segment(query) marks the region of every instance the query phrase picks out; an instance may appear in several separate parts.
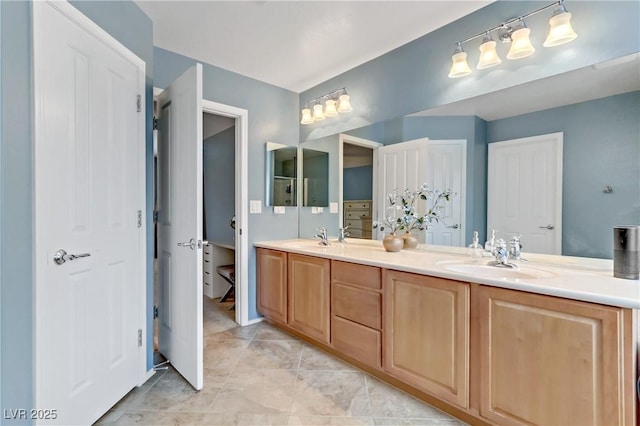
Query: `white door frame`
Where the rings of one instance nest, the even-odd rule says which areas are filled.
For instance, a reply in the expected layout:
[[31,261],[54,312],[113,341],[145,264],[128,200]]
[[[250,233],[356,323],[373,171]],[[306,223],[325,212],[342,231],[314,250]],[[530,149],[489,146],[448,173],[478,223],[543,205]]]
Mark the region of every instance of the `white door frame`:
[[248,201],[248,110],[235,107],[203,99],[202,106],[203,112],[218,115],[235,119],[235,172],[236,198],[235,203],[236,225],[235,233],[236,295],[235,321],[242,326],[249,325],[248,268],[249,259],[248,246],[248,210],[246,205]]
[[[146,286],[147,280],[146,225],[143,220],[146,216],[146,121],[145,88],[146,63],[102,28],[66,1],[51,1],[47,4],[56,9],[73,22],[82,27],[95,38],[133,64],[138,68],[138,83],[141,99],[138,117],[138,154],[139,168],[138,181],[140,198],[139,203],[139,209],[143,218],[142,229],[138,234],[138,241],[139,247],[138,260],[140,264],[138,282],[133,284],[138,285],[137,302],[139,309],[137,328],[141,330],[143,338],[139,350],[139,354],[137,382],[141,385],[154,374],[153,370],[147,371],[147,341],[145,337],[147,333],[146,312]],[[34,258],[32,263],[34,279],[34,306],[47,302],[39,300],[39,289],[42,284],[37,278],[43,273],[46,259],[38,259]],[[33,125],[34,133],[33,144],[34,158],[36,154],[36,141],[42,132],[42,123],[37,112],[42,101],[36,87],[34,87],[34,120]],[[51,348],[41,348],[38,344],[38,320],[34,324],[35,346],[35,355],[34,366],[37,371],[39,367],[39,359],[46,356],[45,352]],[[34,374],[34,406],[37,406],[38,394],[37,374]],[[34,254],[38,240],[35,232],[33,237],[34,247]],[[36,230],[42,227],[35,219],[34,213],[34,226]],[[34,183],[38,169],[36,161],[34,168]],[[37,31],[38,26],[33,23],[33,31]],[[34,5],[34,10],[41,5]],[[32,19],[36,18],[35,12]]]
[[[339,228],[342,228],[344,223],[343,212],[343,191],[344,143],[360,146],[373,149],[373,165],[372,200],[371,204],[372,208],[372,222],[377,221],[377,210],[375,209],[377,197],[377,191],[378,157],[378,153],[377,149],[384,145],[381,143],[341,133],[339,134],[338,157],[338,171],[339,175],[338,182],[338,200]],[[377,239],[377,229],[372,229],[372,239]]]

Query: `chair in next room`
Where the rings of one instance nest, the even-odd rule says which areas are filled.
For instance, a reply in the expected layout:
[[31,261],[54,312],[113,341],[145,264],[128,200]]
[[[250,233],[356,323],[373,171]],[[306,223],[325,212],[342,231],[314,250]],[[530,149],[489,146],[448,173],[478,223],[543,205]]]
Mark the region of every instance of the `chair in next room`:
[[[220,303],[227,301],[235,291],[235,267],[234,263],[229,265],[224,265],[216,267],[216,272],[230,284],[229,288],[224,295],[220,298]],[[235,303],[228,309],[233,310],[235,307]]]

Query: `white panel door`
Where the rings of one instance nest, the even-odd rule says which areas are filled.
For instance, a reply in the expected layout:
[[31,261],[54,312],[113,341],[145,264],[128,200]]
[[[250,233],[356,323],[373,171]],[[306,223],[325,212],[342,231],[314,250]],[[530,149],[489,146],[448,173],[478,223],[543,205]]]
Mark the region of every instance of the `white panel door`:
[[202,64],[196,64],[179,77],[159,96],[158,165],[159,184],[158,191],[158,246],[160,289],[159,322],[159,350],[197,391],[203,386],[203,326],[202,207],[203,192],[202,137]]
[[427,166],[426,170],[427,176],[426,181],[432,189],[442,190],[451,189],[457,194],[448,202],[443,203],[441,213],[443,220],[433,224],[427,233],[427,244],[450,246],[465,246],[464,235],[466,187],[466,140],[428,140]]
[[138,111],[137,96],[144,92],[144,63],[125,57],[96,34],[94,24],[66,3],[33,2],[34,52],[35,136],[35,394],[34,407],[56,411],[47,413],[51,423],[66,424],[91,424],[137,384],[139,362],[144,346],[139,348],[141,288],[145,286],[142,252],[144,248],[144,228],[139,227],[138,216],[143,217],[144,189],[144,111]]
[[[385,146],[378,148],[378,179],[377,216],[379,221],[388,216],[389,199],[388,195],[397,189],[400,194],[406,189],[413,190],[419,189],[422,184],[426,182],[427,152],[428,138],[414,140]],[[425,243],[425,232],[414,231],[420,242]],[[378,237],[383,237],[381,232]]]
[[488,204],[487,227],[488,235],[494,228],[498,236],[507,240],[513,235],[522,235],[521,243],[523,252],[561,254],[562,246],[562,155],[563,133],[550,134],[488,144]]

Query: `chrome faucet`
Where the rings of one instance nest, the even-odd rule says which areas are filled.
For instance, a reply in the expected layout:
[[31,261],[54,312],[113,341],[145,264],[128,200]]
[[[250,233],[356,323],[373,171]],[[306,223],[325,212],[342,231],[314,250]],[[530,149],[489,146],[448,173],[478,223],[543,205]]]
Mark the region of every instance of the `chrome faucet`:
[[351,235],[349,233],[347,230],[348,229],[348,225],[342,228],[339,228],[338,241],[341,242],[346,242],[346,237]]
[[325,246],[329,246],[330,244],[328,240],[327,229],[324,227],[317,229],[318,233],[319,234],[317,234],[313,236],[322,240],[318,243],[321,245]]
[[505,241],[501,239],[497,239],[496,246],[492,254],[495,256],[495,260],[487,263],[487,265],[491,266],[512,268],[517,270],[518,266],[508,261],[509,257],[509,253],[507,250]]

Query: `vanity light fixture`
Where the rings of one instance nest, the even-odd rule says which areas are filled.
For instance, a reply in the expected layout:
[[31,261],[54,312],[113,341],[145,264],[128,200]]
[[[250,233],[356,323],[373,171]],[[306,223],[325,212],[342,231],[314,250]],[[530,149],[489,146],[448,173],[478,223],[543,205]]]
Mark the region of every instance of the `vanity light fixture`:
[[[553,15],[549,21],[550,29],[543,46],[548,47],[557,46],[574,40],[577,36],[570,23],[571,15],[564,5],[564,0],[558,0],[551,4],[509,20],[478,34],[456,43],[456,47],[451,58],[452,64],[449,78],[463,77],[471,73],[467,60],[467,55],[462,48],[462,44],[478,38],[483,37],[480,47],[480,56],[476,69],[484,69],[497,65],[502,62],[496,50],[496,44],[490,34],[495,31],[502,31],[499,35],[499,39],[505,43],[512,43],[506,59],[521,59],[532,55],[536,51],[529,38],[531,30],[526,25],[523,19],[555,6]],[[510,24],[516,24],[512,28]]]
[[[353,109],[350,103],[350,97],[347,93],[346,88],[342,88],[304,103],[304,107],[301,111],[302,117],[300,124],[310,124],[316,121],[320,121],[330,117],[335,117],[340,113],[351,112]],[[309,107],[311,104],[313,111]]]

